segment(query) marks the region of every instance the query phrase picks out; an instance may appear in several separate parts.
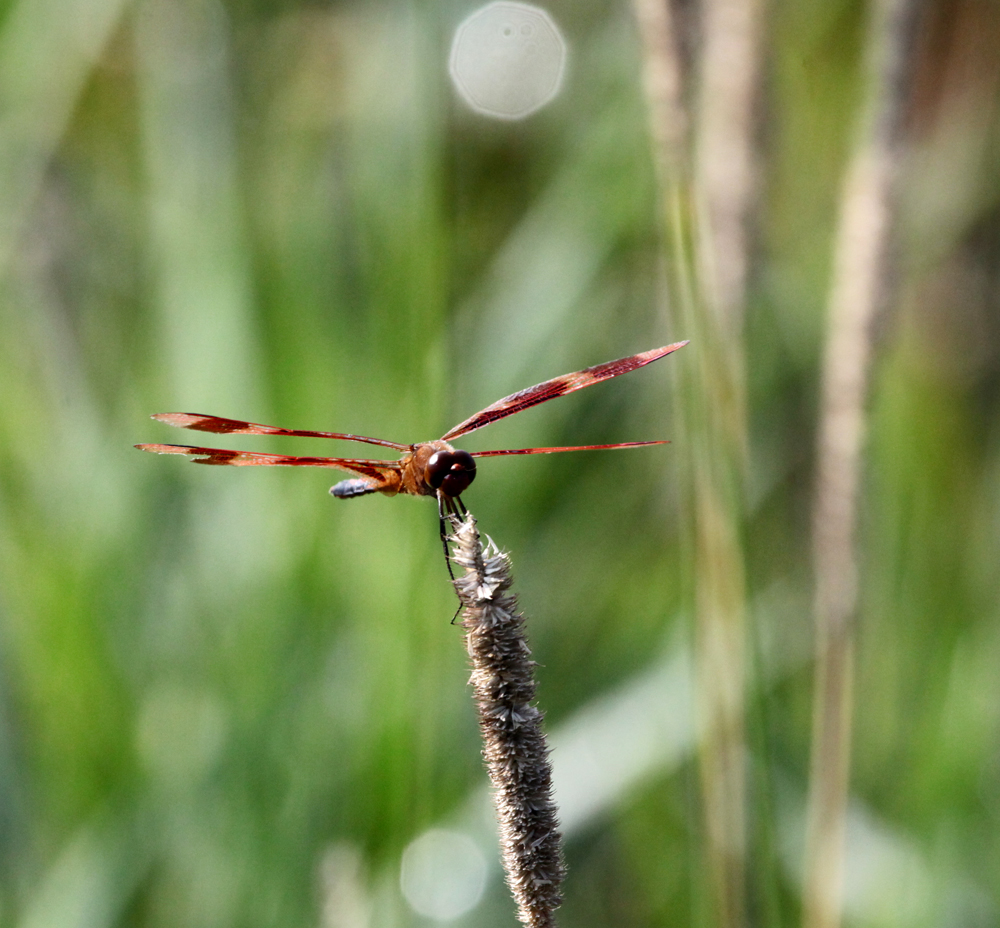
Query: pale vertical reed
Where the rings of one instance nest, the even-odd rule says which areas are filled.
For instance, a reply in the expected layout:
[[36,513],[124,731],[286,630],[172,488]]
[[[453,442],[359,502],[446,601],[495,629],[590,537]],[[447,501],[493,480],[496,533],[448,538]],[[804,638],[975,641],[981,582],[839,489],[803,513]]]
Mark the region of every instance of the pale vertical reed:
[[[643,44],[644,76],[665,221],[665,278],[672,322],[692,341],[694,360],[678,392],[681,419],[678,439],[687,459],[687,542],[691,553],[700,738],[700,770],[707,837],[706,855],[718,925],[731,928],[745,924],[746,815],[745,810],[745,585],[742,529],[746,451],[746,426],[742,322],[748,262],[747,218],[754,196],[752,111],[757,82],[759,8],[749,0],[714,0],[704,6],[699,45],[681,37],[676,7],[667,0],[634,0]],[[713,72],[726,57],[726,68],[742,70],[726,80]],[[699,74],[700,94],[689,91],[692,75]],[[690,66],[685,67],[681,48],[692,49]],[[697,99],[697,111],[688,113],[687,100]],[[697,138],[696,155],[691,155],[692,137]]]
[[554,912],[562,900],[560,888],[565,871],[546,740],[542,728],[543,714],[534,704],[536,684],[522,617],[511,589],[510,559],[488,539],[484,546],[471,513],[461,522],[452,516],[452,560],[466,571],[454,581],[462,607],[462,624],[472,665],[471,683],[484,745],[483,755],[494,790],[503,864],[509,886],[518,905],[520,921],[530,928],[547,928],[554,925]]
[[916,0],[878,0],[872,6],[868,37],[866,98],[859,131],[842,190],[831,285],[820,404],[816,485],[813,515],[816,645],[812,754],[807,819],[807,849],[802,921],[806,928],[835,928],[840,925],[845,822],[849,777],[853,697],[853,659],[858,593],[857,527],[874,325],[881,309],[888,301],[892,276],[891,235],[897,207],[897,176],[903,151],[902,129],[909,74],[909,55],[918,7]]
[[744,313],[750,261],[750,217],[757,200],[758,177],[756,147],[762,17],[762,0],[702,0],[703,20],[696,122],[694,129],[694,170],[696,194],[700,205],[700,244],[701,276],[708,296],[707,305],[722,317],[720,324],[729,327],[734,337],[740,330]]

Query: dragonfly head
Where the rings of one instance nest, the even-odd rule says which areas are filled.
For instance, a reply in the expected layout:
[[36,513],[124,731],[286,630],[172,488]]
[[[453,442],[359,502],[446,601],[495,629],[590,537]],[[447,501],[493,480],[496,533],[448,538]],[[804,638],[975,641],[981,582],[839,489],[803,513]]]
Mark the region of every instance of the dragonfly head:
[[476,466],[473,456],[464,450],[438,450],[431,455],[425,467],[424,478],[431,487],[450,497],[458,497],[475,480]]

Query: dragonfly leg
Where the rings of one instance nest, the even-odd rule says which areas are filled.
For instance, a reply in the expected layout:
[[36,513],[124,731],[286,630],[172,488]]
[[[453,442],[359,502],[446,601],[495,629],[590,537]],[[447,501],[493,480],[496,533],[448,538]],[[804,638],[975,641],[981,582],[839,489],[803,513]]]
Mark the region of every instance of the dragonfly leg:
[[439,489],[437,495],[439,522],[439,531],[449,575],[453,583],[456,579],[452,569],[450,552],[448,544],[447,520],[452,514],[449,504],[452,499],[442,494]]
[[[451,497],[444,494],[439,490],[437,494],[439,518],[440,535],[445,555],[447,568],[453,584],[456,579],[452,567],[452,561],[449,546],[450,537],[448,531],[449,523],[453,528],[468,515],[468,511],[459,497]],[[462,611],[463,606],[461,604],[452,619],[450,624],[454,625]]]

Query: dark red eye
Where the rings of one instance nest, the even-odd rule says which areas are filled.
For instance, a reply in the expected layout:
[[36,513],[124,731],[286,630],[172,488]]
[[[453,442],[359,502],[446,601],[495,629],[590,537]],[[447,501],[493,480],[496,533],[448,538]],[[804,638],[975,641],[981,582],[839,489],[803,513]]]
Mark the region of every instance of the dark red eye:
[[445,495],[453,497],[460,495],[471,483],[475,477],[476,467],[473,457],[467,451],[459,450],[457,451],[438,451],[431,456],[425,468],[425,480],[432,488],[441,490]]
[[451,453],[446,451],[436,451],[428,460],[425,470],[424,476],[427,483],[434,489],[439,489],[450,468],[451,462]]

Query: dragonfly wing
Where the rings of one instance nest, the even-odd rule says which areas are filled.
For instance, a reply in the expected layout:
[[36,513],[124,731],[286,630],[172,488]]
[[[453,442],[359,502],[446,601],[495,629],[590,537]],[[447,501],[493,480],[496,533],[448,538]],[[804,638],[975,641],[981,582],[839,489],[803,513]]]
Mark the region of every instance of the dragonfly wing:
[[186,455],[194,458],[193,463],[211,465],[250,466],[299,466],[332,468],[342,470],[361,478],[372,487],[371,492],[393,489],[401,483],[401,467],[399,462],[359,459],[278,455],[202,447],[162,444],[138,444],[136,448],[153,453]]
[[580,446],[546,447],[523,449],[487,450],[489,451],[470,452],[473,457],[487,457],[528,454],[542,454],[573,451],[619,449],[623,449],[665,444],[670,442],[664,440],[657,441],[646,441]]
[[316,431],[287,429],[209,415],[184,413],[153,414],[153,419],[176,427],[221,434],[275,435],[325,438],[355,441],[388,447],[401,451],[409,450],[409,446],[393,442],[345,433],[337,433]]
[[496,402],[454,427],[443,436],[442,440],[449,441],[483,427],[493,422],[554,398],[562,396],[591,385],[632,371],[674,352],[688,343],[684,341],[560,376],[512,394]]

